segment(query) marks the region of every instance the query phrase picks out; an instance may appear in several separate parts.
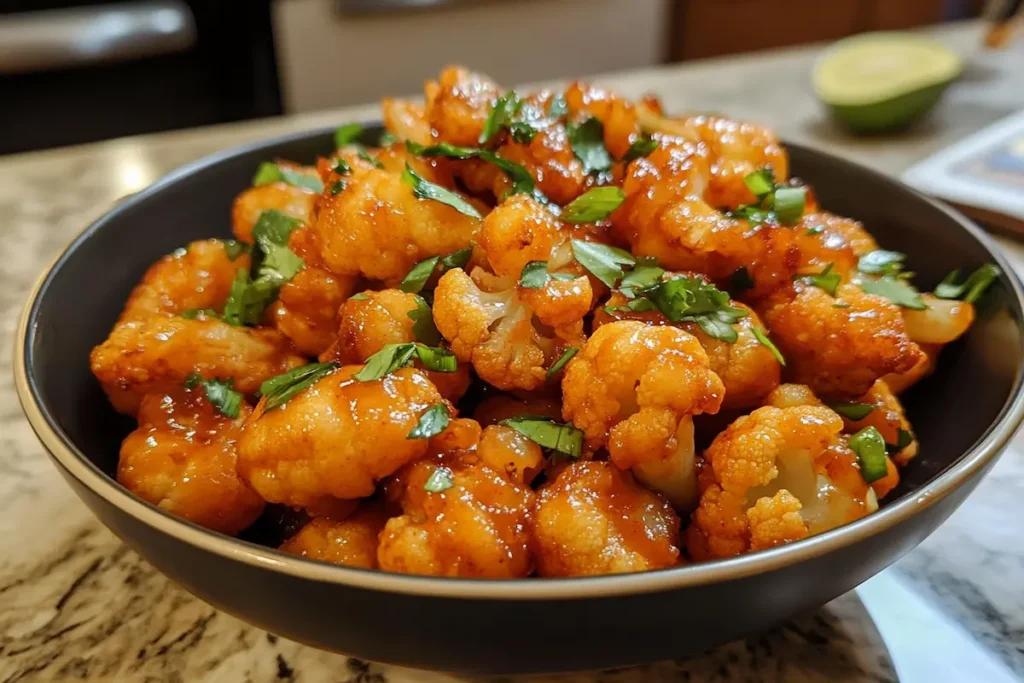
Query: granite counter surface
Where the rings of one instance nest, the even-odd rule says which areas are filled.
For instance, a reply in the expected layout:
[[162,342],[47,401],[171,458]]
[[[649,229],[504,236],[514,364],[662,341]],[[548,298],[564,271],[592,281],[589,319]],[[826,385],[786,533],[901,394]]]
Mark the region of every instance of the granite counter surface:
[[[314,650],[251,627],[199,601],[163,577],[98,523],[59,477],[23,417],[11,384],[12,336],[19,311],[35,278],[73,236],[120,197],[138,190],[175,167],[216,150],[288,131],[375,117],[374,107],[142,137],[0,159],[0,557],[0,683],[71,680],[122,681],[356,681],[368,683],[454,680],[448,676],[383,666]],[[897,681],[928,665],[942,666],[940,680],[1015,680],[1024,674],[1024,441],[1019,438],[962,508],[919,548],[864,587],[771,632],[724,646],[687,660],[611,672],[551,677],[560,681]],[[970,69],[931,119],[903,136],[854,141],[827,121],[809,93],[808,76],[818,48],[781,51],[602,77],[597,80],[630,96],[652,91],[662,96],[669,111],[692,109],[719,111],[768,123],[790,140],[818,146],[894,174],[945,145],[1024,106],[1024,44],[995,55],[981,51],[977,25],[968,25],[934,32],[969,58]],[[969,642],[981,664],[941,663],[939,626]],[[898,646],[885,631],[892,617],[878,617],[883,606],[917,621],[896,633],[904,639]],[[1024,269],[1024,246],[1000,240],[1016,265]],[[917,633],[920,643],[905,642]]]

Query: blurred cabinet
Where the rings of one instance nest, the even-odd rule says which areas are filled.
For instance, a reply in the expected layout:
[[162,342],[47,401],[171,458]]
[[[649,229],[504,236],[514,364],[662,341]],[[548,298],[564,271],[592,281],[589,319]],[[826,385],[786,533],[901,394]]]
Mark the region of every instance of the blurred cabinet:
[[673,10],[673,32],[670,49],[673,60],[693,59],[818,41],[833,40],[863,31],[904,29],[945,20],[950,4],[949,0],[675,0]]
[[296,112],[374,101],[384,95],[421,94],[423,82],[448,64],[462,64],[490,75],[502,83],[510,84],[646,66],[666,61],[672,0],[380,0],[276,0],[274,4],[274,32],[285,111]]

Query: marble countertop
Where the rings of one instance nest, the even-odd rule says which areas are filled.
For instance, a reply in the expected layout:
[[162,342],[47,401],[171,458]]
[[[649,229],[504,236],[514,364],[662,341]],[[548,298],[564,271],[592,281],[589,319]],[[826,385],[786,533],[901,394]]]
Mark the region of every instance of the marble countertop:
[[[0,159],[0,489],[0,682],[79,680],[112,681],[355,681],[369,683],[454,680],[447,676],[376,665],[311,649],[260,631],[210,607],[167,580],[99,524],[64,484],[23,418],[11,382],[12,337],[18,313],[33,280],[68,241],[120,197],[140,189],[174,167],[219,149],[290,131],[376,117],[376,106],[126,139]],[[551,677],[552,681],[712,680],[717,681],[1012,681],[1024,676],[1024,439],[1019,438],[960,510],[919,548],[865,586],[771,632],[719,648],[687,660],[598,674]],[[594,79],[632,97],[651,91],[661,96],[670,112],[691,109],[719,111],[773,125],[788,139],[823,148],[892,174],[969,133],[1024,107],[1024,43],[997,54],[981,50],[978,26],[969,24],[933,32],[968,58],[969,68],[932,118],[905,135],[858,140],[849,137],[826,120],[809,91],[808,75],[819,48],[788,50],[599,77]],[[1024,272],[1024,245],[999,239],[1015,264]]]

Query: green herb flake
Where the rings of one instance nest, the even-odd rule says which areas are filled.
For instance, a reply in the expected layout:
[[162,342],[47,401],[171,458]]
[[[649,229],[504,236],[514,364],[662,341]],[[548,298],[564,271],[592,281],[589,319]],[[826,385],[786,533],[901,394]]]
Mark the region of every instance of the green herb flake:
[[743,180],[745,185],[756,198],[761,199],[772,193],[776,187],[774,174],[771,168],[767,167],[753,172],[746,175]]
[[916,289],[902,279],[889,275],[885,275],[877,279],[864,279],[858,282],[861,289],[867,293],[883,297],[904,308],[915,310],[925,310],[927,306]]
[[829,263],[821,273],[802,276],[798,276],[797,279],[825,291],[834,297],[841,280],[840,274],[833,271],[834,264]]
[[249,325],[254,326],[260,323],[265,308],[276,295],[277,288],[268,282],[252,281],[248,270],[238,270],[233,282],[221,317],[223,321],[230,325],[237,326]]
[[732,274],[730,281],[730,288],[736,291],[745,291],[755,287],[755,283],[753,278],[746,267],[740,267]]
[[[417,424],[407,435],[406,439],[428,439],[444,431],[447,427],[450,421],[450,412],[445,404],[439,403],[429,408],[421,415]],[[440,469],[434,471],[435,475]]]
[[234,261],[243,254],[247,254],[251,253],[251,245],[232,239],[221,240],[226,254],[231,261]]
[[432,315],[432,310],[423,297],[416,295],[417,308],[412,310],[407,313],[408,317],[414,321],[412,332],[417,342],[430,346],[437,346],[441,341],[441,336],[435,325]]
[[500,421],[501,425],[508,426],[544,448],[572,459],[577,459],[582,455],[583,437],[583,432],[575,427],[570,423],[562,424],[547,418],[527,416],[519,416]]
[[781,366],[785,367],[786,363],[784,358],[780,351],[763,330],[757,327],[753,327],[752,330],[754,335],[758,341],[769,350]]
[[491,109],[486,120],[482,131],[478,139],[479,144],[486,144],[504,128],[510,124],[513,118],[519,111],[522,104],[517,94],[513,91],[509,91],[497,99]]
[[442,157],[458,159],[478,158],[496,166],[506,174],[513,184],[509,194],[531,194],[542,203],[546,204],[550,201],[537,190],[535,180],[526,168],[520,164],[507,160],[492,151],[478,148],[462,147],[443,142],[430,146],[425,146],[408,140],[405,145],[411,153],[425,157]]
[[441,493],[453,487],[454,485],[454,476],[451,470],[445,467],[438,467],[433,471],[424,484],[424,490],[430,493]]
[[619,291],[630,299],[635,298],[638,292],[654,286],[661,281],[665,273],[663,269],[657,266],[643,265],[638,265],[623,277],[619,285]]
[[960,278],[960,270],[953,270],[935,289],[934,294],[937,298],[946,299],[961,299],[968,303],[974,304],[1001,274],[1000,268],[992,264],[985,264],[973,272],[963,284],[957,285],[956,281]]
[[550,100],[548,108],[547,115],[550,119],[559,119],[565,116],[569,113],[567,102],[563,93],[559,93]]
[[786,226],[792,226],[798,223],[803,214],[806,201],[806,187],[780,187],[774,191],[774,212],[780,223]]
[[329,186],[328,191],[331,196],[336,195],[340,193],[345,189],[347,185],[344,180],[338,179],[340,180],[335,181]]
[[814,226],[810,228],[805,232],[806,236],[814,236],[823,233],[825,229],[824,225],[819,224]]
[[441,258],[440,263],[445,271],[456,268],[463,268],[468,263],[472,256],[473,252],[473,247],[466,247]]
[[301,221],[277,210],[272,209],[261,212],[252,230],[252,236],[258,244],[263,240],[279,245],[287,245],[289,237],[294,230],[301,225]]
[[520,286],[529,289],[541,289],[546,285],[549,279],[549,275],[547,271],[547,262],[543,261],[531,261],[525,265],[522,271],[520,279]]
[[605,172],[611,169],[612,159],[605,146],[603,125],[600,120],[595,117],[591,117],[581,123],[568,126],[568,136],[571,147],[576,157],[581,161],[585,173],[592,174]]
[[628,162],[643,157],[647,157],[658,148],[659,142],[646,134],[641,134],[637,139],[632,142],[622,160]]
[[888,453],[893,454],[899,453],[901,451],[912,443],[914,438],[912,433],[909,431],[901,428],[898,430],[897,441],[895,444],[890,444],[886,443],[886,449]]
[[267,399],[263,410],[269,411],[285,404],[293,397],[309,388],[338,368],[340,364],[334,363],[311,363],[294,369],[266,380],[260,386],[259,393]]
[[554,376],[578,353],[579,349],[572,347],[568,347],[551,367],[547,370],[547,379],[549,380]]
[[446,373],[451,373],[457,371],[457,359],[451,352],[443,348],[428,346],[421,343],[415,344],[415,352],[418,358],[425,368],[432,371]]
[[571,244],[574,256],[583,267],[610,288],[614,288],[617,282],[623,278],[623,265],[634,266],[635,262],[633,256],[626,251],[597,242],[587,242],[580,240],[572,240]]
[[321,179],[315,174],[301,171],[271,162],[262,162],[258,168],[252,182],[253,186],[260,186],[276,182],[284,182],[290,185],[317,192],[322,192],[324,188]]
[[372,155],[365,149],[360,149],[358,152],[358,157],[374,166],[377,169],[383,169],[385,168],[382,162],[376,157]]
[[575,224],[584,223],[592,223],[606,218],[620,206],[625,200],[625,193],[621,188],[613,186],[594,187],[578,197],[564,207],[561,216],[562,221]]
[[448,206],[465,215],[478,219],[483,218],[477,209],[457,194],[439,185],[429,182],[417,174],[410,165],[406,162],[405,170],[402,176],[403,181],[412,188],[414,196],[420,199],[427,199],[439,202]]
[[831,403],[829,407],[836,413],[852,421],[859,421],[865,419],[869,414],[875,410],[877,406],[875,404],[856,402]]
[[395,134],[385,129],[380,135],[378,141],[378,147],[388,147],[399,141],[399,138]]
[[345,175],[351,173],[351,167],[346,160],[342,158],[338,158],[332,170],[335,173],[339,175]]
[[188,309],[179,313],[179,317],[192,320],[200,317],[207,318],[218,319],[219,317],[216,311],[206,308],[208,309]]
[[858,261],[858,270],[863,273],[884,275],[885,274],[898,275],[902,270],[906,255],[895,251],[878,249],[867,253],[861,256]]
[[191,373],[184,382],[185,389],[192,391],[201,385],[203,389],[207,399],[221,414],[228,418],[235,419],[239,416],[243,398],[241,394],[233,389],[234,380],[203,379],[198,373]]
[[441,256],[433,256],[417,263],[413,266],[399,285],[399,289],[408,293],[417,293],[423,290],[427,282],[432,276],[440,261]]
[[358,381],[363,382],[373,381],[404,367],[409,363],[416,350],[416,345],[411,343],[387,344],[382,349],[368,358],[363,368],[352,377]]
[[336,148],[341,148],[357,142],[362,135],[364,130],[362,124],[358,123],[351,123],[340,126],[335,132],[334,139]]
[[348,298],[351,300],[362,301],[367,300],[371,297],[365,293],[357,293]]
[[885,442],[879,431],[872,425],[859,431],[849,439],[849,446],[858,457],[861,473],[866,483],[870,484],[886,476],[888,471]]

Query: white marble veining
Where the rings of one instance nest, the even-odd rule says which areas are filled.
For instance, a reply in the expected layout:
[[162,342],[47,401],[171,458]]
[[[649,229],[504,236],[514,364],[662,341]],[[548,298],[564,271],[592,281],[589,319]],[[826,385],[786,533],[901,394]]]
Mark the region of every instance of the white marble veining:
[[[69,239],[121,197],[175,167],[215,150],[284,132],[376,116],[373,106],[298,118],[272,120],[136,138],[0,159],[0,351],[0,683],[73,680],[133,682],[294,681],[357,681],[361,683],[451,681],[452,677],[366,663],[298,645],[251,627],[204,604],[164,578],[101,526],[63,483],[22,416],[11,383],[12,336],[18,312],[33,280]],[[822,147],[894,174],[946,144],[1024,106],[1024,44],[1001,54],[981,53],[976,26],[941,31],[940,36],[967,56],[971,67],[931,120],[900,138],[850,139],[825,120],[811,96],[807,77],[817,49],[790,50],[604,77],[598,80],[631,96],[650,91],[662,96],[669,110],[715,110],[770,123],[789,139]],[[961,509],[943,527],[891,570],[893,577],[963,631],[1010,676],[1024,676],[1024,446],[1020,438]],[[855,592],[774,631],[685,660],[611,672],[544,678],[548,681],[837,681],[864,682],[910,680],[898,664],[906,646],[894,658]],[[1024,263],[1021,245],[1001,241],[1017,265]],[[900,633],[915,632],[912,621]]]

